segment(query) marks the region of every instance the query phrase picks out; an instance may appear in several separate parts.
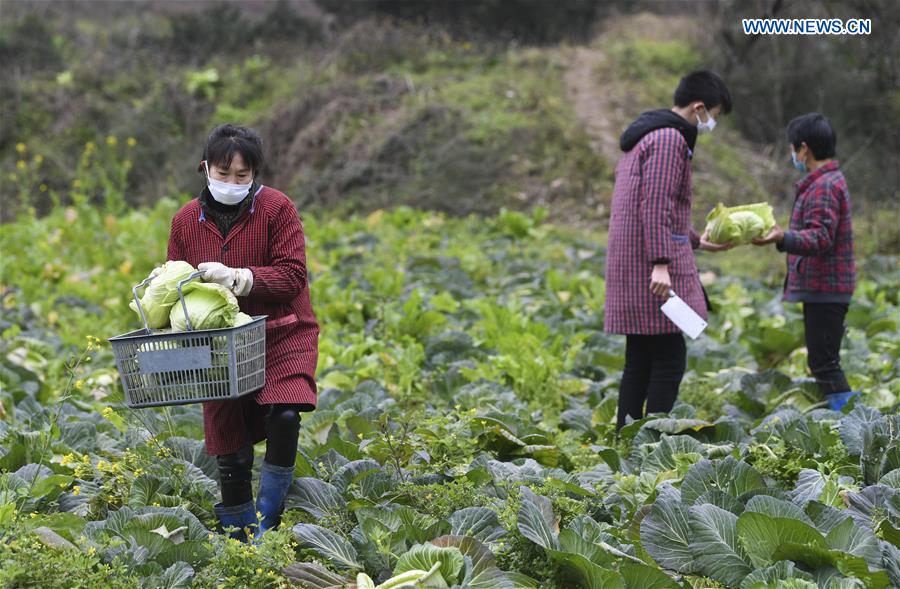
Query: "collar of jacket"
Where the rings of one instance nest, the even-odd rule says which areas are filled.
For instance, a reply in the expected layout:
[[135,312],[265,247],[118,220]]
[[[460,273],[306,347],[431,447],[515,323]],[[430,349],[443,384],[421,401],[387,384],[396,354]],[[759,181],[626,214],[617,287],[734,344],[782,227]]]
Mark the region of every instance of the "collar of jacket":
[[[208,194],[208,188],[205,187],[198,196],[197,199],[200,205],[200,210],[198,218],[198,222],[202,222],[206,221],[206,214],[205,210],[206,204],[204,200],[204,194]],[[251,204],[249,211],[250,214],[253,214],[255,209],[255,202],[258,195],[264,187],[262,184],[257,185],[255,184],[251,188],[251,192],[255,186],[257,188],[253,194]],[[239,207],[241,203],[235,206]]]
[[803,192],[814,182],[825,174],[839,169],[839,163],[836,159],[819,167],[815,170],[809,173],[800,180],[796,182],[795,186],[798,194]]
[[644,136],[653,131],[662,128],[674,128],[680,133],[687,143],[689,150],[689,155],[692,156],[698,134],[697,127],[689,122],[680,115],[668,109],[659,109],[657,110],[644,112],[625,129],[620,138],[620,149],[624,152],[630,151]]

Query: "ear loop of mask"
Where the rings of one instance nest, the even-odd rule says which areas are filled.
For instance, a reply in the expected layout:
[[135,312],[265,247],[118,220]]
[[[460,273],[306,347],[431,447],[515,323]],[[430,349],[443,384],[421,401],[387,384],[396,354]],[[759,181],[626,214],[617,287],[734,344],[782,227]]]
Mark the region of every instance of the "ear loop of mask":
[[798,156],[796,149],[791,151],[792,155],[791,160],[794,167],[799,171],[805,173],[809,170],[808,169],[805,161],[800,161],[797,156]]
[[707,121],[705,122],[701,121],[699,113],[697,115],[697,127],[698,133],[707,133],[712,132],[716,125],[716,122],[707,108],[703,104],[703,110],[706,111],[707,117]]

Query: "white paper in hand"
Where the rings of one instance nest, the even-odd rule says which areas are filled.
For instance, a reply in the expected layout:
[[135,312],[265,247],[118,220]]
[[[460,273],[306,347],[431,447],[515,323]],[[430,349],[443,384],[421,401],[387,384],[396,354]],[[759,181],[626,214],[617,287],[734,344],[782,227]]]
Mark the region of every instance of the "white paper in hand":
[[687,335],[693,339],[697,339],[707,326],[707,322],[700,316],[678,296],[677,296],[674,291],[669,290],[669,299],[661,307],[661,311],[680,329]]

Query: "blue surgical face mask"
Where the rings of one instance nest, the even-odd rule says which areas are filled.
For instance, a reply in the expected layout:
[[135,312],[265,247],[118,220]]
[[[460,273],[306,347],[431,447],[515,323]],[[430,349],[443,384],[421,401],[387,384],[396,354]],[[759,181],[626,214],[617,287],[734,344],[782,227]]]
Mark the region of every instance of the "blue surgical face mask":
[[805,173],[809,170],[804,162],[798,161],[796,152],[792,150],[792,163],[795,168],[799,171]]

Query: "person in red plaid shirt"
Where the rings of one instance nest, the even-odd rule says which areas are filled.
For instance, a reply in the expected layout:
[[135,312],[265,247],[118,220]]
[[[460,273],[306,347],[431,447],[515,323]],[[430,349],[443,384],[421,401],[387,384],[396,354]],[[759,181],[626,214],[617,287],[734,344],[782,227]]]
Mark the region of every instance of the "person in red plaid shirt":
[[669,412],[674,405],[686,366],[686,348],[684,338],[678,327],[661,312],[660,308],[672,290],[700,315],[706,317],[707,305],[692,250],[721,251],[731,246],[711,244],[705,235],[701,237],[691,227],[692,186],[691,161],[698,132],[710,132],[716,124],[715,118],[731,111],[731,96],[722,79],[713,72],[701,70],[683,77],[674,95],[674,108],[644,112],[625,130],[620,140],[621,155],[615,173],[616,180],[611,210],[606,261],[604,327],[606,332],[626,335],[625,365],[619,391],[617,429],[625,425],[627,418],[640,419],[646,412]]
[[[174,216],[168,246],[168,260],[183,260],[198,268],[206,282],[215,282],[233,290],[241,310],[251,316],[266,315],[266,382],[263,388],[240,399],[203,403],[204,433],[207,453],[217,456],[222,500],[213,509],[224,529],[235,529],[229,535],[242,541],[249,540],[245,531],[250,528],[254,542],[267,530],[279,525],[286,494],[293,481],[301,412],[315,410],[317,396],[315,380],[319,327],[310,302],[303,227],[295,205],[284,193],[257,182],[263,160],[262,141],[254,131],[225,123],[215,128],[208,137],[198,169],[204,175],[205,185],[197,197],[183,206]],[[255,505],[251,485],[255,443],[267,440]]]
[[856,278],[853,245],[850,196],[845,178],[834,158],[836,151],[836,135],[828,119],[820,113],[810,113],[793,119],[787,127],[793,166],[806,174],[796,185],[796,194],[788,231],[776,226],[766,237],[753,240],[756,245],[776,244],[777,249],[787,253],[787,271],[783,300],[802,303],[809,368],[832,409],[840,410],[856,392],[851,390],[840,364],[840,346],[845,329],[844,321],[855,286]]

